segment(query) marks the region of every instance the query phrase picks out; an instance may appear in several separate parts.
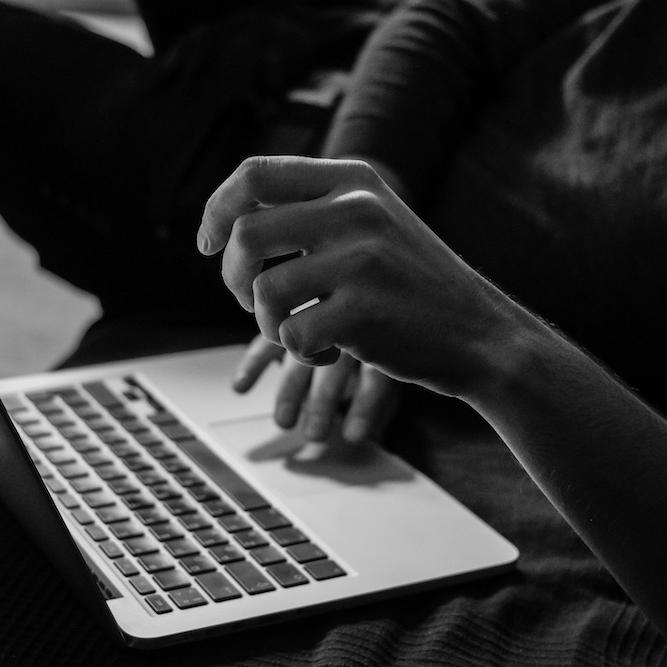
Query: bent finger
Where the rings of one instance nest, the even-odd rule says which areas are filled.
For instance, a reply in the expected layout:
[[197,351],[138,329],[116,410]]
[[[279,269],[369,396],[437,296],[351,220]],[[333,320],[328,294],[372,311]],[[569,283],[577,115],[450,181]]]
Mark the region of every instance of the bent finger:
[[234,390],[240,393],[244,393],[252,387],[268,365],[273,361],[279,360],[283,357],[285,350],[280,346],[272,343],[259,334],[250,343],[236,369],[232,384]]
[[367,439],[373,435],[379,435],[386,426],[393,415],[398,401],[398,388],[396,382],[370,365],[362,364],[360,369],[357,387],[343,425],[343,436],[349,443],[357,443]]
[[281,382],[277,394],[274,410],[274,420],[280,426],[287,429],[292,428],[296,423],[307,395],[311,380],[313,371],[312,367],[305,366],[289,355],[286,355],[283,364],[283,372]]
[[325,441],[329,437],[334,423],[334,419],[351,375],[355,373],[359,362],[348,354],[342,354],[337,362],[329,366],[314,369],[307,403],[303,411],[304,420],[303,425],[303,433],[307,439],[319,442]]

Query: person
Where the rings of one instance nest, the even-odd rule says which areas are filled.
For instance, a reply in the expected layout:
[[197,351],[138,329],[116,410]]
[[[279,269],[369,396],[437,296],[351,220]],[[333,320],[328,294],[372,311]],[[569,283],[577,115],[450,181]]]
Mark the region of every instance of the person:
[[[205,256],[221,251],[224,282],[245,309],[253,313],[265,339],[284,348],[302,365],[332,365],[344,352],[395,379],[414,383],[468,403],[491,424],[541,489],[663,633],[667,633],[667,589],[662,572],[667,555],[667,541],[660,530],[666,519],[664,482],[667,477],[667,422],[574,344],[535,317],[467,265],[410,210],[365,162],[263,157],[246,160],[210,197],[198,235],[198,246]],[[263,261],[296,252],[304,253],[263,271]],[[320,302],[299,311],[315,297]]]
[[[282,151],[364,159],[458,255],[598,357],[651,401],[659,404],[664,363],[663,274],[663,220],[664,45],[659,36],[665,9],[656,1],[417,0],[389,15],[367,42],[325,142],[302,148],[290,142]],[[4,9],[0,47],[3,88],[14,102],[0,116],[6,159],[0,163],[0,210],[13,228],[38,247],[43,264],[82,287],[101,293],[106,316],[89,331],[68,365],[232,340],[227,334],[240,321],[251,336],[250,321],[234,314],[220,288],[216,261],[198,262],[191,238],[207,196],[246,154],[266,152],[267,122],[246,125],[248,105],[225,107],[231,95],[210,95],[229,80],[247,92],[276,79],[261,54],[270,30],[252,32],[255,15],[242,23],[250,32],[245,59],[229,48],[238,23],[195,27],[148,63],[133,54],[100,56],[115,48],[61,26]],[[302,642],[297,648],[289,633],[264,634],[262,647],[231,638],[224,646],[229,660],[260,656],[281,665],[304,661],[431,664],[445,661],[451,664],[662,664],[667,658],[664,641],[492,436],[449,422],[450,405],[409,391],[384,440],[513,541],[523,553],[517,574],[391,605],[300,628]],[[287,421],[308,418],[312,402],[320,405],[314,429],[323,438],[352,378],[362,399],[349,439],[363,438],[387,415],[386,403],[398,384],[383,372],[344,353],[335,364],[314,369],[286,360]],[[258,339],[242,368],[238,388],[246,390],[280,349]],[[7,609],[34,598],[44,610],[43,577],[8,589]],[[326,58],[339,52],[337,39],[281,30],[290,47],[321,42]],[[70,606],[73,622],[48,635],[52,642],[74,644],[86,620]],[[270,126],[283,120],[273,110],[285,91],[279,85],[277,95],[262,96],[257,107],[270,109]],[[286,49],[298,64],[314,64],[309,52]],[[2,562],[5,572],[27,567],[7,554]],[[254,65],[235,78],[229,61]],[[75,116],[52,112],[69,99]],[[70,43],[86,45],[66,59]],[[64,82],[74,83],[71,95],[61,95]],[[50,63],[42,56],[50,44]]]

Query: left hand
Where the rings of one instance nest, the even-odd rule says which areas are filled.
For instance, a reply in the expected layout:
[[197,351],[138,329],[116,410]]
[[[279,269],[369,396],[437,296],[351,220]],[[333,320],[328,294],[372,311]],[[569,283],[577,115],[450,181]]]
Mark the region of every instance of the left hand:
[[351,443],[356,443],[381,434],[394,412],[397,400],[397,383],[371,366],[361,363],[346,353],[341,354],[337,362],[329,366],[315,368],[301,364],[290,354],[285,355],[283,348],[268,341],[260,334],[250,344],[236,371],[233,385],[235,390],[242,393],[250,389],[271,362],[282,359],[282,379],[277,393],[274,414],[275,422],[283,428],[292,428],[299,422],[304,435],[307,439],[318,442],[327,440],[331,434],[337,414],[344,403],[350,401],[343,417],[342,432],[344,439]]

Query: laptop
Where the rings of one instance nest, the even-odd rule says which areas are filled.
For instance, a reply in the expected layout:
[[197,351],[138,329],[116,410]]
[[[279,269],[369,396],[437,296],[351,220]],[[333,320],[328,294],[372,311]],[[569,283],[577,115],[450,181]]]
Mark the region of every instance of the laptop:
[[13,512],[108,631],[126,645],[142,648],[160,647],[456,583],[509,570],[519,556],[515,547],[426,477],[399,458],[373,444],[359,445],[304,443],[298,430],[281,431],[271,417],[280,369],[272,367],[248,395],[237,395],[231,388],[231,375],[244,350],[241,346],[210,349],[0,380],[0,501]]

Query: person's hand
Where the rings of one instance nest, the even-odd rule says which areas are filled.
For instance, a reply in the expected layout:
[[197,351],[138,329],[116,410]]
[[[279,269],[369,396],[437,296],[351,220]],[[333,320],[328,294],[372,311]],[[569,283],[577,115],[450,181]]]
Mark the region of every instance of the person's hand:
[[395,382],[371,366],[359,362],[344,352],[333,365],[315,368],[301,364],[290,355],[284,355],[284,348],[268,341],[260,334],[250,344],[237,368],[233,383],[235,390],[245,392],[251,388],[270,363],[282,359],[282,376],[276,399],[274,417],[277,424],[283,428],[290,429],[299,422],[305,438],[315,441],[326,441],[331,434],[336,415],[341,407],[345,408],[342,425],[342,433],[345,440],[351,443],[357,443],[374,436],[379,436],[393,414],[396,402],[397,386]]
[[[224,250],[222,264],[224,281],[245,309],[252,311],[265,338],[286,348],[300,362],[313,365],[331,364],[337,360],[341,349],[395,378],[413,381],[454,396],[467,392],[493,365],[506,362],[497,357],[507,336],[514,335],[510,301],[456,256],[389,188],[366,163],[349,160],[324,160],[296,157],[248,158],[216,191],[208,201],[198,236],[199,249],[206,255]],[[264,260],[299,252],[298,256],[264,270]],[[316,306],[299,307],[317,298]]]

